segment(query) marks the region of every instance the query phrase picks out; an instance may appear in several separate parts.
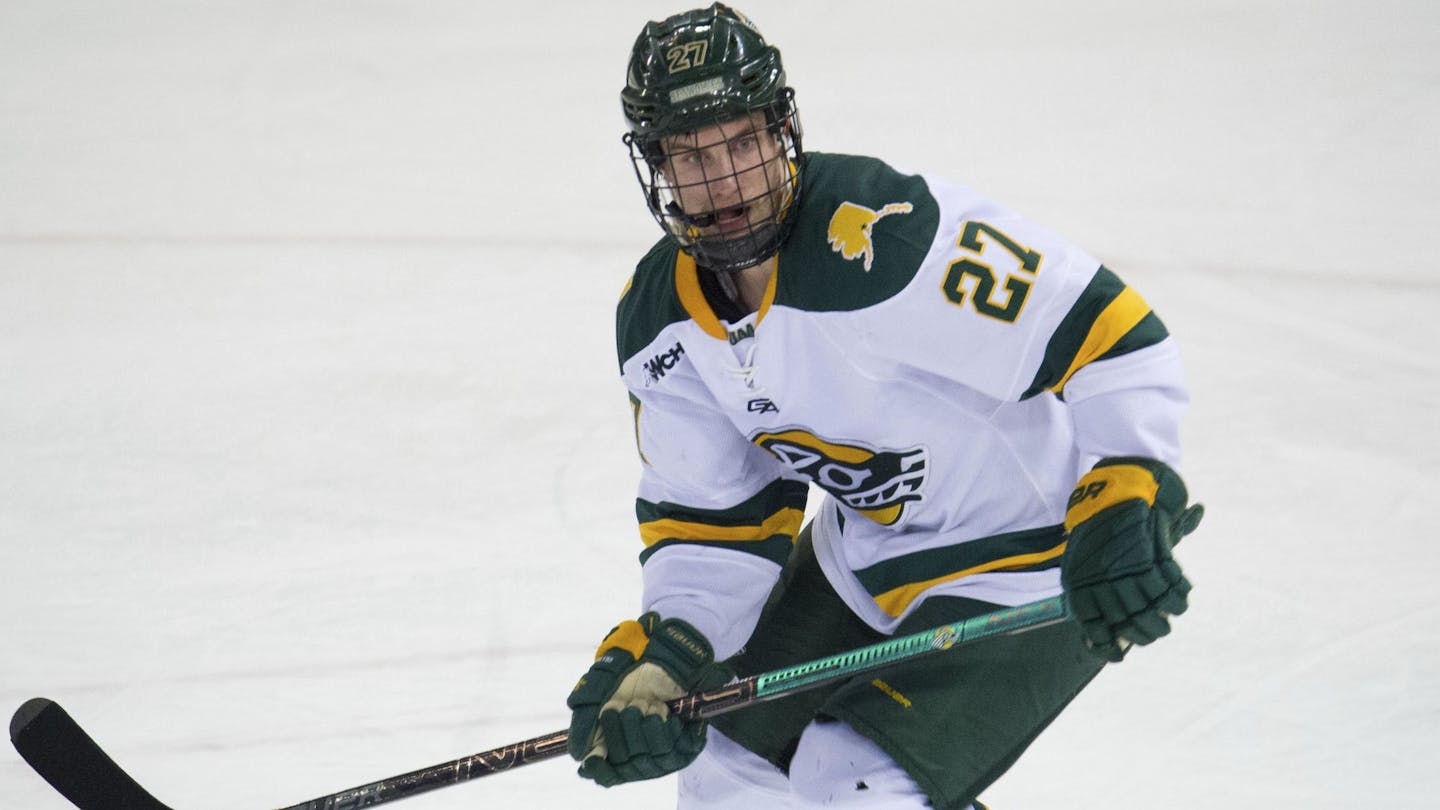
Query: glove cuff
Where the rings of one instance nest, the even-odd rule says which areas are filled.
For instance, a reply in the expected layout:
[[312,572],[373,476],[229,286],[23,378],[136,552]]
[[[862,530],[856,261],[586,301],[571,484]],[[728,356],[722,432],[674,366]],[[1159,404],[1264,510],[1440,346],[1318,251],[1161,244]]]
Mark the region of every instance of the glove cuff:
[[1111,457],[1102,460],[1079,480],[1069,499],[1065,523],[1066,532],[1073,532],[1075,527],[1109,507],[1132,500],[1139,500],[1148,506],[1176,516],[1184,509],[1188,499],[1185,485],[1177,473],[1165,463],[1155,459],[1139,457]]
[[712,645],[704,635],[690,624],[678,619],[666,619],[656,624],[652,630],[649,644],[645,649],[643,660],[659,665],[681,685],[688,690],[693,689],[699,682],[704,669],[714,661]]

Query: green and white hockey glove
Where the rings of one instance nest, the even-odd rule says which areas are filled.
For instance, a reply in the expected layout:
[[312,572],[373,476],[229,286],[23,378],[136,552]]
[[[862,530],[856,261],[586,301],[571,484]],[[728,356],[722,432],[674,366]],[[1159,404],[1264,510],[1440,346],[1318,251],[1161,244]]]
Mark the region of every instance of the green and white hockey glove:
[[1130,643],[1145,645],[1170,632],[1169,617],[1186,611],[1191,585],[1170,553],[1173,545],[1196,528],[1204,513],[1200,504],[1187,507],[1187,491],[1177,472],[1158,460],[1134,457],[1105,458],[1080,479],[1070,498],[1065,523],[1069,538],[1061,564],[1061,579],[1072,613],[1082,626],[1090,649],[1110,661],[1120,661]]
[[601,643],[595,662],[566,700],[572,714],[568,744],[569,755],[580,762],[579,774],[605,787],[663,776],[688,766],[704,748],[706,723],[701,720],[683,721],[669,712],[667,702],[696,690],[717,687],[729,679],[728,673],[714,663],[710,642],[688,623],[675,619],[661,620],[658,614],[649,611],[636,621],[623,621]]

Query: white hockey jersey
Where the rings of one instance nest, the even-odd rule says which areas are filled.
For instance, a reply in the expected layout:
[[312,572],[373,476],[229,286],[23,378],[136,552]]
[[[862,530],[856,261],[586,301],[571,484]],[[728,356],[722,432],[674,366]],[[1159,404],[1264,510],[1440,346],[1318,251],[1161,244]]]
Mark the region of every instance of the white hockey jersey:
[[827,493],[812,526],[817,557],[838,594],[869,625],[888,633],[927,596],[948,593],[1008,606],[1058,594],[1066,500],[1078,476],[1103,456],[1140,455],[1178,463],[1178,420],[1188,398],[1174,341],[1140,296],[1094,259],[1046,230],[960,187],[931,176],[904,174],[872,158],[813,153],[807,155],[800,209],[759,311],[733,321],[718,317],[702,289],[703,269],[665,240],[641,261],[618,306],[617,337],[622,376],[630,392],[643,471],[636,505],[643,550],[644,608],[688,620],[709,637],[721,658],[737,650],[748,636],[801,527],[810,483]]

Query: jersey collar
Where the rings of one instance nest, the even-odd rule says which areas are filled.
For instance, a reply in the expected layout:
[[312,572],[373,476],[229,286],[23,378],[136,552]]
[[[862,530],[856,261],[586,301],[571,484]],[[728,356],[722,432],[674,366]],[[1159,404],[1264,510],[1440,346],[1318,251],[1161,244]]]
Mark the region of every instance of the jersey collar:
[[[688,315],[707,335],[722,340],[728,340],[728,331],[713,311],[701,290],[696,263],[693,257],[683,251],[678,251],[675,267],[675,287],[681,303]],[[775,298],[778,274],[778,262],[768,281],[756,317],[757,326],[764,318]]]

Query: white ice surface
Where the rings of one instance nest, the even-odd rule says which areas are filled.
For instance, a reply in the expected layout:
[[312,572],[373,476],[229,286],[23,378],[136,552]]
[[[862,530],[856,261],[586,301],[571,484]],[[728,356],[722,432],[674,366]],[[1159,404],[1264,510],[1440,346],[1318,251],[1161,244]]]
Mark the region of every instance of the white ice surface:
[[[41,694],[61,701],[141,783],[179,810],[277,807],[564,727],[564,697],[602,633],[636,608],[633,454],[627,404],[613,366],[612,304],[634,261],[656,236],[620,147],[617,94],[629,45],[642,23],[684,7],[656,2],[3,0],[0,4],[0,710]],[[742,5],[785,51],[812,149],[871,153],[959,178],[1070,236],[1139,287],[1182,342],[1197,400],[1187,427],[1187,478],[1210,516],[1179,554],[1198,589],[1174,636],[1106,672],[986,796],[995,809],[1429,808],[1440,805],[1440,544],[1433,538],[1440,487],[1440,281],[1440,3],[1159,0],[857,3],[850,0],[757,1]],[[412,809],[667,807],[672,780],[601,791],[559,760],[406,800]],[[12,753],[0,752],[0,808],[56,810],[69,806]]]

